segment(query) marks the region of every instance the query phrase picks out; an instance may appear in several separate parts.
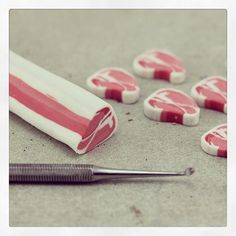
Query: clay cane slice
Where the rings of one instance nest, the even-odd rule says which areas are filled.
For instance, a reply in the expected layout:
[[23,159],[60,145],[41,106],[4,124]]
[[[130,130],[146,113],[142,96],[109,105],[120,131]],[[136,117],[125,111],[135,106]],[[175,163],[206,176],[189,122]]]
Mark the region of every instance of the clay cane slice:
[[112,107],[101,99],[76,85],[64,79],[49,72],[14,53],[10,51],[10,75],[9,73],[10,88],[9,92],[10,96],[10,111],[16,114],[23,119],[40,130],[71,147],[77,153],[82,154],[91,150],[99,144],[103,142],[113,135],[117,127],[117,119],[114,111]]
[[200,113],[200,109],[192,98],[181,91],[174,89],[170,88],[161,89],[156,91],[149,96],[144,102],[144,114],[149,118],[153,120],[164,122],[173,122],[182,124],[188,126],[194,126],[198,124],[199,120]]
[[192,87],[192,88],[191,92],[192,96],[198,104],[198,105],[202,107],[219,111],[226,113],[227,113],[227,81],[224,77],[218,76],[212,76],[205,79],[204,79]]
[[185,79],[186,75],[186,71],[185,67],[180,59],[179,59],[173,54],[169,52],[162,50],[155,49],[147,51],[140,55],[134,60],[133,65],[134,72],[138,75],[144,78],[150,78],[164,80],[168,81],[175,84],[182,83]]
[[201,138],[201,146],[203,150],[207,153],[211,155],[222,157],[227,157],[227,124],[222,124],[218,126],[205,133]]
[[120,102],[128,104],[134,103],[139,99],[140,93],[140,89],[136,80],[135,77],[124,70],[119,68],[105,68],[90,76],[87,80],[87,86],[90,91],[96,95],[102,98],[112,99],[117,101]]

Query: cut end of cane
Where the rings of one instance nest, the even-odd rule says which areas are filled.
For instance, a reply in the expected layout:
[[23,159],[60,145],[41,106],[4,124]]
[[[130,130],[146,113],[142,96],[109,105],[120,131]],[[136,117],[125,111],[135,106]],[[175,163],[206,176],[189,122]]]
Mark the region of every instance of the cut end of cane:
[[86,131],[82,138],[81,142],[78,144],[77,151],[78,154],[83,154],[89,151],[90,151],[96,147],[100,144],[104,142],[112,136],[116,130],[117,126],[117,118],[112,108],[106,107],[98,111],[90,123],[89,126]]

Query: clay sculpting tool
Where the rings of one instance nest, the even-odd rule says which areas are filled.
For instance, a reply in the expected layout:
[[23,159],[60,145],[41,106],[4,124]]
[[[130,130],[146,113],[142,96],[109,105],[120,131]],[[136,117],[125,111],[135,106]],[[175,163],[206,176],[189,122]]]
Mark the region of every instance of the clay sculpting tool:
[[31,164],[11,163],[9,166],[9,182],[12,183],[69,183],[88,183],[102,180],[106,180],[126,178],[135,178],[158,177],[185,176],[190,176],[195,172],[193,168],[186,168],[185,170],[176,172],[162,171],[131,170],[122,169],[106,168],[93,165],[83,164]]

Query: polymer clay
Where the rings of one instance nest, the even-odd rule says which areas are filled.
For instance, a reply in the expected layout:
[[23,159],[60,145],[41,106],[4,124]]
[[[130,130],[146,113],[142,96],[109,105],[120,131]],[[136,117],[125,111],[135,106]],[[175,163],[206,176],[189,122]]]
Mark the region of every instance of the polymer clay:
[[227,124],[222,124],[220,125],[215,127],[209,131],[204,134],[201,138],[201,146],[203,150],[207,153],[211,155],[222,157],[227,157]]
[[96,95],[102,98],[111,99],[116,100],[116,101],[128,104],[134,103],[139,99],[140,93],[140,89],[136,80],[135,77],[126,71],[120,68],[110,67],[112,68],[105,68],[97,72],[91,76],[87,79],[87,86],[89,90],[90,91]]
[[134,60],[133,65],[134,72],[138,75],[144,78],[150,78],[163,80],[176,84],[181,83],[185,80],[186,76],[186,70],[184,65],[182,61],[173,54],[169,52],[164,50],[153,49],[148,51],[147,51],[140,55]]
[[68,145],[77,153],[82,154],[91,150],[99,144],[103,142],[113,135],[117,127],[117,120],[116,115],[112,107],[107,103],[93,94],[66,80],[49,72],[18,55],[10,51],[10,72],[9,76],[10,86],[10,110],[32,125],[56,139]]
[[210,109],[216,110],[222,112],[227,113],[227,81],[224,77],[218,76],[212,76],[211,77],[207,77],[207,78],[202,80],[198,83],[192,87],[191,94],[192,96],[198,104],[199,106]]
[[156,91],[149,96],[144,102],[144,114],[150,119],[163,122],[172,122],[182,124],[188,126],[194,126],[198,124],[199,120],[200,113],[200,109],[192,98],[186,94],[179,90],[171,88],[165,88]]

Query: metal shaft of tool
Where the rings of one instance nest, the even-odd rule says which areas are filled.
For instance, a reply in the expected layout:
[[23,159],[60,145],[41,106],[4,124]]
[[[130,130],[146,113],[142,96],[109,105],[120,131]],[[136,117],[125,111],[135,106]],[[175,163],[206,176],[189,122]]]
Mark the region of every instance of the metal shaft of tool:
[[78,164],[15,164],[9,164],[9,182],[12,183],[77,183],[88,182],[86,183],[102,180],[112,179],[127,178],[153,177],[181,176],[188,176],[194,173],[194,168],[188,168],[183,171],[177,172],[165,172],[155,171],[133,170],[126,170],[109,168],[99,167],[94,165]]

